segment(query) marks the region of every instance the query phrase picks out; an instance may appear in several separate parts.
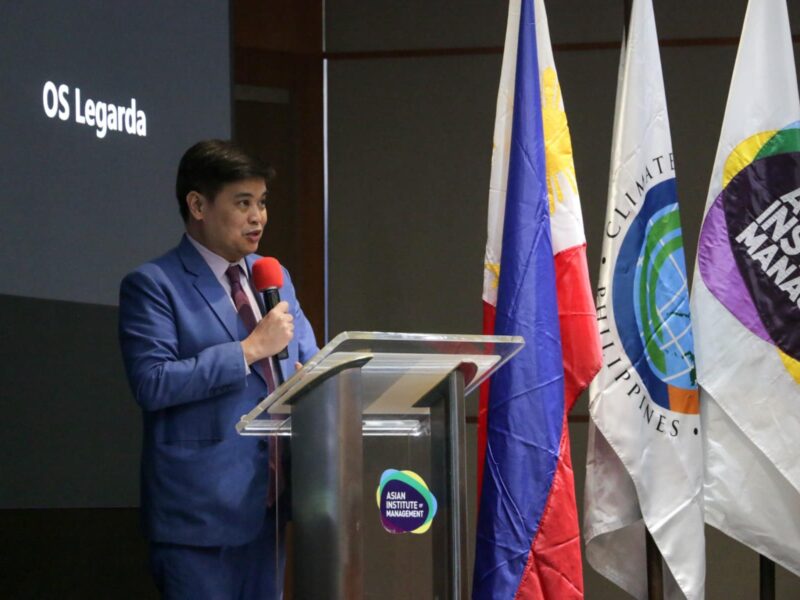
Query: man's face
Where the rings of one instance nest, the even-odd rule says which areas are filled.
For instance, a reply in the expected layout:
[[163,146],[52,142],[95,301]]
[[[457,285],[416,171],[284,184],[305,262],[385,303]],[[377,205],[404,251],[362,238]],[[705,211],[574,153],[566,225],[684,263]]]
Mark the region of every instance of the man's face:
[[212,202],[198,193],[194,198],[189,197],[189,206],[193,217],[197,220],[203,244],[210,250],[232,262],[236,262],[247,255],[256,252],[267,221],[266,196],[266,185],[263,179],[255,178],[229,183],[220,189]]

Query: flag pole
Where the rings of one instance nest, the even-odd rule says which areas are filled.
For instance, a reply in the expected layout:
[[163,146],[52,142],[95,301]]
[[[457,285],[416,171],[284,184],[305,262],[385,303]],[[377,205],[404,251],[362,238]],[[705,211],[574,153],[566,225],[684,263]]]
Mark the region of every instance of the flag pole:
[[663,580],[662,557],[657,545],[651,535],[649,530],[645,529],[646,539],[647,580],[648,582],[648,600],[663,600]]
[[766,556],[759,554],[759,600],[775,600],[775,563]]
[[632,9],[632,0],[623,0],[623,17],[624,21],[623,38],[623,42],[626,42],[629,29],[630,25],[630,20]]
[[[651,535],[649,531],[645,527],[646,547],[647,577],[648,585],[648,600],[663,600],[663,566],[662,556],[658,547]],[[632,0],[623,0],[623,17],[624,21],[623,36],[623,43],[627,43],[627,36],[630,29],[630,21],[632,10]]]

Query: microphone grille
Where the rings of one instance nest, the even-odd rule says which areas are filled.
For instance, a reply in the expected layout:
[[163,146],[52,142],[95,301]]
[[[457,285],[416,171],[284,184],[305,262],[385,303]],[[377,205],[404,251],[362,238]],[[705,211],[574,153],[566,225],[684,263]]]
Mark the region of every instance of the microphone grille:
[[264,257],[255,261],[252,267],[253,284],[258,291],[263,291],[270,288],[281,288],[283,284],[283,272],[280,264],[278,260],[272,257]]

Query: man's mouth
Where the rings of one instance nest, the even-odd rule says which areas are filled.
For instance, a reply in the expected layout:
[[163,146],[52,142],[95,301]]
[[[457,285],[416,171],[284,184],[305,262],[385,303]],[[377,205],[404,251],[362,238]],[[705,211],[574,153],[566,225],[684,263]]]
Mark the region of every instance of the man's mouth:
[[260,239],[261,235],[261,231],[252,231],[254,232],[249,232],[245,234],[245,238],[246,237],[250,240],[257,243]]

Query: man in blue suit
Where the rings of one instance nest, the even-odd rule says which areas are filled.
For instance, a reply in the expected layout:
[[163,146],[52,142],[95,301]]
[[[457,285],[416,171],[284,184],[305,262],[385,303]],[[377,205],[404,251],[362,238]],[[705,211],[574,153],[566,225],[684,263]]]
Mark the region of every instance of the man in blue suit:
[[[164,599],[254,599],[278,597],[281,587],[282,555],[276,570],[275,539],[283,536],[281,520],[268,496],[271,446],[265,440],[237,435],[234,424],[269,393],[277,368],[286,376],[318,350],[310,324],[299,306],[289,274],[285,271],[280,303],[267,313],[249,281],[250,269],[267,220],[266,198],[269,170],[229,142],[208,139],[193,146],[182,156],[175,189],[186,232],[177,247],[128,274],[121,284],[119,334],[127,374],[134,395],[143,412],[143,438],[141,482],[143,524],[150,543],[151,570]],[[278,362],[270,358],[288,345],[288,359]],[[248,319],[242,311],[253,310]]]

